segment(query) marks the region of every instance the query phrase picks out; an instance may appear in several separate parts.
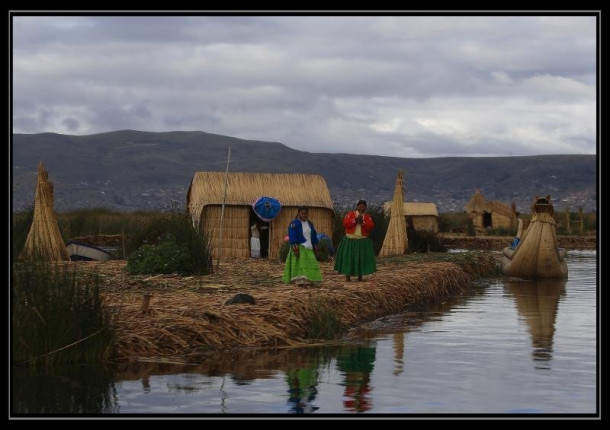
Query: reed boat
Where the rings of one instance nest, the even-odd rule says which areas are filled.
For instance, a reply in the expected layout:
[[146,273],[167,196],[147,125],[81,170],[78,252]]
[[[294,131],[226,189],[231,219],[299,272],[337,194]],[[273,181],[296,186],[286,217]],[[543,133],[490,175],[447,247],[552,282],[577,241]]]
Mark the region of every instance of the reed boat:
[[542,198],[536,196],[531,206],[532,215],[525,229],[522,218],[518,220],[519,224],[517,235],[511,245],[503,249],[501,264],[501,270],[504,275],[509,276],[527,278],[567,278],[568,274],[567,264],[565,260],[566,250],[558,248],[558,243],[556,233],[556,223],[553,217],[554,208],[551,202],[551,195]]

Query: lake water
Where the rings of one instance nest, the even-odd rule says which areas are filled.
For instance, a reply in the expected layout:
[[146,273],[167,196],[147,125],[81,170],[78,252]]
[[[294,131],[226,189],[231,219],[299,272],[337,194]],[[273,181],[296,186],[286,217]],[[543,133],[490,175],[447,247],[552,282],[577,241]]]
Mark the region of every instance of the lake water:
[[393,417],[456,417],[472,415],[511,417],[577,416],[594,419],[599,414],[597,251],[568,251],[569,280],[530,281],[504,277],[477,281],[462,295],[449,298],[443,303],[389,316],[354,330],[343,345],[272,351],[241,351],[228,356],[211,357],[198,365],[155,363],[105,368],[77,366],[37,375],[25,369],[13,369],[11,407],[15,418],[36,416],[55,417],[95,416],[110,417],[220,417],[286,417],[292,414],[346,417],[362,414]]

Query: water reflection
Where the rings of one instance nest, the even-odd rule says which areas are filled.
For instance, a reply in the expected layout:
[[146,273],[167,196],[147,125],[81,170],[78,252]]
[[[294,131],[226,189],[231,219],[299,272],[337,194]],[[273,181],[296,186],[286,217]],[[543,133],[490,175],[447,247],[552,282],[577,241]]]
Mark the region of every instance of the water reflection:
[[319,378],[319,369],[317,365],[311,367],[301,368],[294,368],[286,370],[286,378],[289,388],[288,390],[289,396],[288,400],[289,412],[298,414],[311,413],[319,409],[314,403],[318,391],[317,386]]
[[513,297],[519,314],[526,322],[532,341],[533,352],[532,356],[537,368],[550,368],[553,351],[553,338],[555,330],[555,323],[558,307],[561,297],[565,295],[566,279],[543,279],[529,280],[508,278],[503,281],[505,290]]
[[393,341],[394,357],[395,367],[393,373],[396,377],[403,373],[403,368],[404,360],[403,362],[404,350],[404,331],[400,331],[402,332],[394,333],[393,337]]
[[145,363],[117,365],[108,370],[97,367],[56,369],[38,375],[26,369],[13,368],[11,409],[15,415],[87,414],[324,414],[372,412],[397,414],[442,413],[589,413],[596,410],[596,281],[596,253],[569,253],[570,280],[527,280],[505,277],[474,282],[468,290],[435,303],[429,303],[361,325],[344,340],[347,345],[273,350],[234,350],[226,354],[209,353],[188,357],[190,363],[176,363],[161,359]]
[[370,376],[374,366],[376,352],[375,343],[372,343],[365,346],[352,346],[340,349],[337,356],[337,368],[342,372],[344,379],[342,385],[344,385],[344,409],[349,412],[366,412],[372,408],[371,397]]
[[[287,404],[289,412],[299,414],[312,413],[319,409],[315,402],[318,391],[318,385],[320,378],[321,370],[330,363],[333,354],[331,348],[310,348],[306,353],[307,361],[290,359],[290,364],[285,371],[285,375],[288,386],[288,392],[289,396]],[[305,351],[291,351],[291,353],[298,353],[301,357]],[[294,365],[297,363],[303,363],[299,365]]]
[[112,378],[107,369],[97,366],[78,366],[58,366],[52,369],[36,369],[13,366],[11,383],[12,411],[15,415],[49,415],[94,414],[113,413],[118,411],[116,392]]
[[198,357],[190,357],[190,361],[182,363],[176,360],[151,360],[134,363],[117,364],[114,369],[114,377],[118,380],[126,381],[141,380],[142,387],[145,392],[150,390],[150,381],[151,376],[182,374],[189,374],[206,375],[207,379],[203,385],[201,378],[186,378],[173,386],[174,389],[186,391],[195,391],[207,388],[212,377],[227,377],[236,385],[250,385],[254,380],[274,377],[275,373],[274,369],[285,369],[292,363],[300,363],[309,359],[308,354],[301,354],[304,358],[296,357],[300,354],[292,350],[265,350],[248,349],[244,350],[235,350],[230,353],[213,353],[203,354]]

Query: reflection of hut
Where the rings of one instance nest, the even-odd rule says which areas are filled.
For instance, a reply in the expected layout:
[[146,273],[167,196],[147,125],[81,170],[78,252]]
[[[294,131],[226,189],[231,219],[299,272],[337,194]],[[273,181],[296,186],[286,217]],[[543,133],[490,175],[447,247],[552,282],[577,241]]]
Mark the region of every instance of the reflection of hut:
[[[403,202],[403,211],[406,218],[412,218],[415,230],[421,230],[430,231],[436,233],[439,231],[438,213],[437,208],[435,203],[417,202]],[[391,212],[391,206],[392,202],[385,202],[383,207],[385,212]]]
[[560,299],[565,293],[566,279],[539,279],[525,282],[507,279],[503,283],[515,300],[518,312],[526,321],[532,341],[533,353],[533,359],[537,361],[549,361],[552,357],[554,332],[556,316]]
[[404,352],[404,332],[398,332],[393,335],[393,339],[394,359],[395,367],[393,373],[396,376],[400,375],[403,371],[403,367],[404,361],[403,362]]
[[68,256],[63,239],[60,232],[53,206],[53,185],[48,180],[48,173],[41,162],[38,167],[38,175],[32,224],[29,232],[22,252],[21,257],[37,257],[47,261],[53,261],[68,260]]
[[473,225],[478,232],[482,232],[489,228],[512,228],[516,225],[517,213],[514,207],[507,206],[498,201],[487,201],[483,196],[478,189],[465,207],[466,214],[472,219]]
[[[298,207],[304,205],[309,207],[309,218],[314,224],[318,232],[332,236],[334,211],[325,179],[319,175],[297,174],[228,173],[225,197],[225,172],[196,172],[193,177],[187,196],[187,207],[194,221],[202,224],[210,240],[213,257],[239,257],[248,258],[250,254],[250,220],[255,216],[251,205],[258,198],[265,195],[281,201],[282,208],[278,216],[269,223],[268,257],[277,258],[291,219],[295,217]],[[220,223],[223,201],[225,205],[222,226],[222,241],[220,235]]]

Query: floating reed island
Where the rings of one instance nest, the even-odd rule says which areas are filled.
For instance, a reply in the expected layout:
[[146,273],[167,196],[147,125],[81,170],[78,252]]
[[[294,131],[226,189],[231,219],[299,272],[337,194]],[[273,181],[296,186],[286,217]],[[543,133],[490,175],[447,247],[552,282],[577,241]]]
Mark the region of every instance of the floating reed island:
[[[410,306],[461,293],[476,277],[498,275],[498,257],[488,252],[476,251],[465,253],[412,254],[379,258],[377,272],[360,282],[345,282],[345,277],[334,272],[332,262],[320,263],[324,280],[320,286],[303,287],[282,284],[283,263],[270,259],[228,259],[221,261],[215,273],[204,276],[157,275],[149,276],[134,276],[127,273],[124,260],[112,260],[104,262],[70,262],[80,270],[95,271],[102,279],[103,304],[111,310],[116,339],[113,359],[119,362],[155,360],[197,361],[203,354],[241,348],[269,348],[305,346],[340,339],[350,328],[383,316],[404,311]],[[231,304],[238,297],[249,299],[242,303]]]

